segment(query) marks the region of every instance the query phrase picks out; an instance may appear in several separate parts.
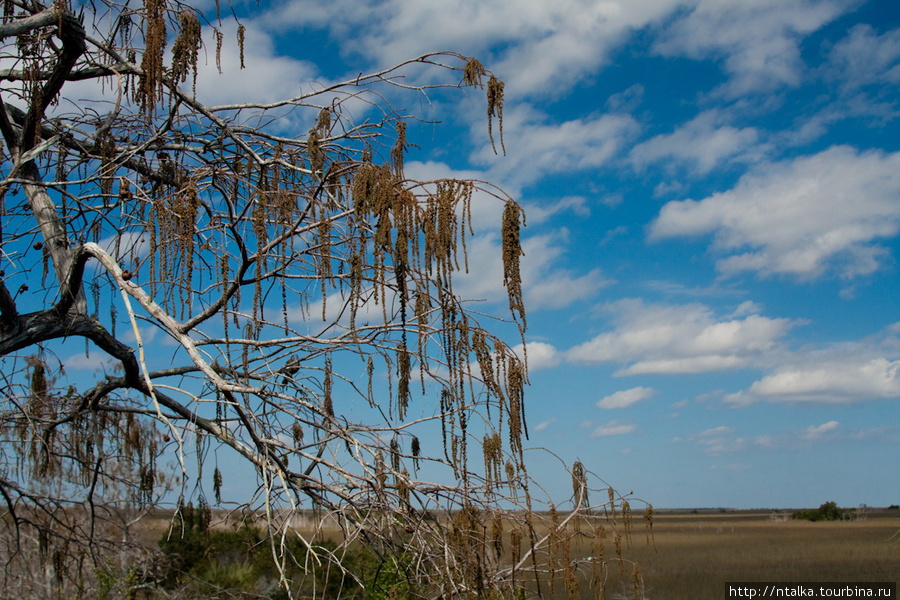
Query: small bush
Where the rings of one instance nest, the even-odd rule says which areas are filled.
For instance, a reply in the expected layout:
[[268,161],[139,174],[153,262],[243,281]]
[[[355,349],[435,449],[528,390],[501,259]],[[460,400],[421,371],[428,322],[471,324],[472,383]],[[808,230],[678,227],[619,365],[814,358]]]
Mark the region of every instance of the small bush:
[[827,521],[846,520],[848,517],[847,511],[837,506],[835,502],[830,501],[822,504],[818,509],[809,509],[798,511],[793,513],[792,518],[813,521]]
[[[229,530],[209,529],[208,507],[194,509],[190,506],[183,508],[175,527],[158,542],[166,561],[165,575],[159,583],[168,590],[178,590],[177,596],[187,598],[235,598],[279,600],[288,596],[279,583],[279,570],[274,562],[269,540],[261,529],[245,522],[242,526]],[[362,594],[356,582],[326,561],[307,560],[308,547],[298,538],[287,540],[286,555],[293,557],[284,565],[286,577],[292,581],[292,591],[302,598],[313,595],[329,598],[353,598]],[[337,547],[332,541],[316,543],[316,548],[329,552]],[[345,556],[345,566],[352,567],[357,561],[355,556]]]

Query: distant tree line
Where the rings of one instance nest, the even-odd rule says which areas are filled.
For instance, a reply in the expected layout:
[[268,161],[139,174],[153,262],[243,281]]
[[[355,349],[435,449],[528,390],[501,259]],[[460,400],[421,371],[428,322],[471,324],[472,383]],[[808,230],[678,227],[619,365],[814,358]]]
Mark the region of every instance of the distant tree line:
[[834,501],[829,501],[820,505],[819,509],[807,509],[799,511],[793,513],[793,519],[800,519],[812,521],[832,521],[849,520],[849,513],[846,509],[840,508]]

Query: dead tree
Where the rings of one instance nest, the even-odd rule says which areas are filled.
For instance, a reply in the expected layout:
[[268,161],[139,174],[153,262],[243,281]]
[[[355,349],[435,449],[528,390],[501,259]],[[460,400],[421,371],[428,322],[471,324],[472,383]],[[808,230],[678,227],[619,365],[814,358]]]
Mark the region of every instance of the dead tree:
[[[467,268],[466,237],[472,235],[472,202],[502,203],[503,273],[515,343],[523,342],[526,320],[519,273],[521,210],[515,201],[485,181],[412,181],[404,175],[407,118],[387,100],[459,87],[486,88],[489,118],[502,124],[503,84],[474,59],[450,53],[431,54],[271,104],[204,105],[194,91],[204,27],[199,13],[180,3],[146,0],[139,7],[102,0],[75,16],[62,1],[6,0],[0,32],[0,130],[5,145],[0,186],[0,355],[2,362],[2,495],[7,552],[7,586],[47,597],[96,573],[87,565],[128,542],[128,525],[164,497],[210,509],[198,478],[212,479],[217,503],[265,511],[273,560],[287,566],[292,511],[313,507],[343,527],[342,548],[364,543],[382,558],[411,554],[404,576],[422,593],[445,598],[511,594],[530,577],[565,572],[568,591],[576,563],[561,553],[567,524],[583,521],[595,537],[603,530],[588,507],[586,470],[574,469],[573,511],[561,526],[555,510],[547,528],[538,528],[524,456],[526,363],[453,289],[454,276]],[[230,470],[208,462],[210,448],[253,465],[257,479],[242,498],[220,498]],[[112,367],[90,377],[64,363],[75,347]],[[82,101],[66,95],[74,82],[96,84],[98,101]],[[309,569],[330,561],[342,569],[341,552],[324,550],[309,542],[318,555]],[[285,115],[305,125],[300,136],[279,125]],[[408,79],[424,67],[435,73],[424,85]],[[623,500],[611,494],[601,502],[614,513]],[[206,26],[221,48],[221,21]],[[355,121],[344,108],[350,101],[363,108]]]

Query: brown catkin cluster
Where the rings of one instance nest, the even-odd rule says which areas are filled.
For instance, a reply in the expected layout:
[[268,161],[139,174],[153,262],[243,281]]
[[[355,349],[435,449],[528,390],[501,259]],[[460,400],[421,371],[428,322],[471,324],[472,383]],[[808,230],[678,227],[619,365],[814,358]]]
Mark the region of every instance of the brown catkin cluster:
[[501,480],[501,467],[503,463],[503,454],[502,439],[500,433],[496,431],[492,434],[486,434],[483,440],[482,447],[484,456],[485,472],[485,487],[490,494],[493,489]]
[[485,585],[485,566],[486,526],[482,522],[480,511],[472,505],[467,503],[452,518],[452,528],[448,537],[448,545],[457,562],[454,577],[455,583],[464,589],[474,591],[477,597],[484,597]]
[[573,498],[576,506],[589,505],[586,471],[583,464],[579,461],[575,461],[572,467]]
[[[503,142],[503,122],[504,82],[491,73],[488,84],[487,93],[487,110],[489,135],[494,153],[496,149],[492,125],[495,115],[498,120],[499,131],[501,148],[505,156],[505,146]],[[462,85],[483,88],[482,77],[488,73],[483,65],[475,58],[470,58],[464,67]]]
[[475,87],[482,87],[482,78],[487,72],[483,65],[476,58],[470,58],[464,67],[463,72],[463,85]]
[[244,52],[245,46],[245,34],[246,30],[244,24],[239,24],[237,31],[237,39],[239,47],[240,61],[240,68],[243,69],[245,68]]
[[[196,95],[197,68],[199,51],[202,46],[202,30],[199,20],[193,11],[186,9],[180,13],[180,30],[172,49],[172,76],[174,81],[186,82],[188,71],[193,70],[193,91]],[[217,49],[217,60],[219,54]]]
[[503,280],[508,292],[510,310],[517,319],[521,329],[525,329],[526,323],[520,268],[520,259],[524,254],[521,247],[520,236],[520,228],[524,223],[522,217],[522,210],[515,202],[509,201],[506,205],[502,220],[502,236]]
[[492,127],[493,117],[497,115],[500,138],[501,148],[505,156],[505,146],[503,142],[503,112],[504,90],[504,82],[491,75],[488,85],[487,94],[489,136],[492,144],[492,148],[496,154]]
[[[158,201],[152,203],[150,212],[144,226],[149,238],[150,248],[149,264],[151,293],[156,293],[159,282],[169,282],[173,284],[163,286],[163,296],[161,304],[168,310],[179,307],[180,315],[184,318],[185,308],[190,316],[192,307],[193,272],[195,245],[200,202],[198,189],[193,181],[188,181],[182,188],[160,196]],[[159,152],[161,170],[164,166],[168,172],[175,173],[176,169],[171,158],[164,152]],[[179,304],[175,304],[175,292],[177,288]],[[227,270],[227,264],[223,264],[221,270]]]
[[164,74],[163,60],[167,38],[167,32],[165,19],[166,5],[165,0],[145,0],[144,31],[145,47],[141,63],[143,74],[136,89],[136,99],[149,120],[155,113],[156,103],[162,99],[164,86],[160,84]]

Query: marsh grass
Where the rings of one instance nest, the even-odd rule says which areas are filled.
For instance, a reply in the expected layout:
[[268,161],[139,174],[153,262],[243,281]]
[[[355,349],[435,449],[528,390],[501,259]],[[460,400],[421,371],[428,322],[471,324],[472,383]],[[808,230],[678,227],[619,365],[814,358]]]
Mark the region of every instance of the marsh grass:
[[[630,541],[622,539],[624,564],[617,564],[613,534],[602,540],[605,569],[605,599],[614,600],[637,597],[646,600],[693,600],[707,598],[725,598],[725,583],[730,581],[833,582],[898,581],[900,572],[900,510],[871,511],[866,521],[814,522],[795,520],[774,522],[769,519],[770,511],[736,511],[722,512],[710,510],[692,514],[687,511],[653,511],[652,537],[648,541],[644,524],[636,520]],[[579,565],[577,574],[578,598],[586,600],[600,599],[599,590],[591,587],[592,563],[586,558],[599,555],[597,542],[574,532],[572,528],[568,553]],[[144,536],[154,540],[168,528],[170,516],[161,513],[144,522]],[[297,523],[299,531],[319,527],[321,538],[340,539],[340,530],[326,523],[315,522],[311,514],[307,523]],[[213,528],[231,529],[243,520],[239,515],[214,514]],[[562,600],[567,597],[565,579],[556,576],[553,598]],[[633,578],[635,564],[643,579],[636,595]],[[512,530],[510,523],[503,523],[505,542]],[[512,560],[511,548],[506,546],[502,561]]]
[[[900,515],[897,511],[879,511],[871,513],[867,520],[846,522],[770,521],[768,512],[735,511],[725,513],[703,512],[698,514],[658,513],[654,514],[653,539],[648,546],[642,537],[636,536],[627,555],[638,564],[643,577],[643,598],[654,600],[682,600],[704,598],[724,598],[724,584],[729,581],[832,582],[897,581],[900,574]],[[618,569],[608,569],[607,598],[635,598],[628,569],[623,579]],[[573,544],[573,555],[589,553],[590,547],[577,547]],[[595,598],[583,584],[581,599]]]

